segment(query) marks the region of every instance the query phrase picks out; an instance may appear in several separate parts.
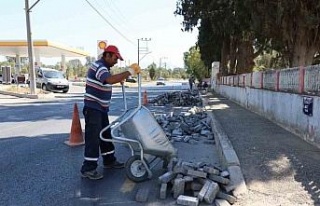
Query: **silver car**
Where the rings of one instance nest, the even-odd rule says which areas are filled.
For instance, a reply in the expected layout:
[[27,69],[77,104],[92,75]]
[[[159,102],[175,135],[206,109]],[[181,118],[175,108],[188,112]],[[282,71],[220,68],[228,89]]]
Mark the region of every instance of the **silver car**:
[[41,88],[46,91],[61,91],[65,93],[67,93],[69,90],[69,83],[68,81],[60,71],[54,69],[46,68],[37,68],[36,71],[36,84],[38,88]]

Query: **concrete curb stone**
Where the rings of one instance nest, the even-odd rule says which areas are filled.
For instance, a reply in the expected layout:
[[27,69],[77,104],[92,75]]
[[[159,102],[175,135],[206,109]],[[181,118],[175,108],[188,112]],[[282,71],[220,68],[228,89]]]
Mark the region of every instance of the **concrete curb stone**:
[[22,98],[39,99],[47,99],[54,98],[54,95],[52,93],[44,94],[24,94],[12,92],[9,92],[0,90],[0,94],[9,95],[18,97]]
[[[222,128],[221,124],[217,121],[212,110],[207,111],[208,116],[211,120],[211,126],[214,136],[219,157],[223,168],[228,170],[230,175],[230,182],[225,188],[227,192],[232,191],[235,197],[239,198],[247,194],[248,191],[246,185],[240,166],[240,162],[238,157],[228,137]],[[204,95],[201,96],[203,106],[207,108],[208,102]]]

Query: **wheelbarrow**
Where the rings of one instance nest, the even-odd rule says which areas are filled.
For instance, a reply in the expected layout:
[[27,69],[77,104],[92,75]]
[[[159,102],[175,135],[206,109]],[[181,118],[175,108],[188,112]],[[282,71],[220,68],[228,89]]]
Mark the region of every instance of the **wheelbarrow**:
[[[108,142],[116,143],[127,144],[131,150],[131,157],[126,161],[125,168],[126,174],[129,179],[135,182],[141,182],[146,180],[152,178],[152,168],[162,161],[163,165],[163,169],[167,167],[171,159],[176,156],[176,150],[168,139],[165,133],[152,114],[141,102],[141,77],[138,73],[138,99],[139,103],[137,107],[129,109],[127,107],[125,88],[122,83],[122,91],[125,110],[123,114],[121,115],[108,126],[101,130],[100,135],[101,140]],[[112,140],[104,138],[102,134],[111,127]],[[158,163],[150,165],[156,161],[158,159]],[[146,158],[147,156],[152,158]],[[122,135],[118,134],[122,133]]]

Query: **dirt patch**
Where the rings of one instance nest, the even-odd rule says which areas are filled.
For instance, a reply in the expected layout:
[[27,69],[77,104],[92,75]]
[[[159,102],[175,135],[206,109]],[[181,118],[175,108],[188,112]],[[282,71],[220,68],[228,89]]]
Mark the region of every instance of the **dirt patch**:
[[[20,94],[30,94],[30,88],[28,86],[16,85],[1,85],[0,88],[1,91],[10,92]],[[40,89],[36,88],[36,94],[46,94],[49,93]]]

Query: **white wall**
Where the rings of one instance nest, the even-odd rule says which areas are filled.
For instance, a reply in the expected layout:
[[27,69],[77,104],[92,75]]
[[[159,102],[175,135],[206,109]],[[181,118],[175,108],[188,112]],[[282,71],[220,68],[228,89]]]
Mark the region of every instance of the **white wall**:
[[316,96],[313,96],[313,116],[308,116],[303,113],[303,95],[289,93],[277,92],[246,87],[235,87],[224,85],[216,85],[215,91],[252,111],[253,111],[267,118],[283,127],[291,132],[296,134],[305,140],[315,145],[320,149],[320,97]]

